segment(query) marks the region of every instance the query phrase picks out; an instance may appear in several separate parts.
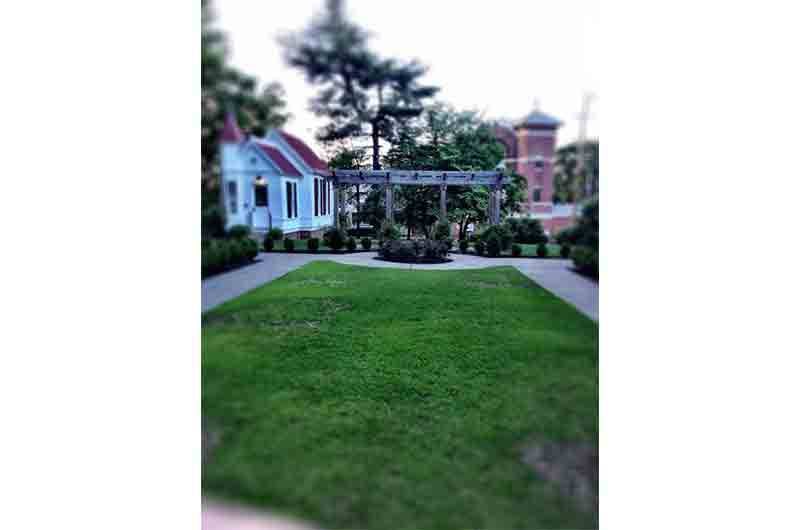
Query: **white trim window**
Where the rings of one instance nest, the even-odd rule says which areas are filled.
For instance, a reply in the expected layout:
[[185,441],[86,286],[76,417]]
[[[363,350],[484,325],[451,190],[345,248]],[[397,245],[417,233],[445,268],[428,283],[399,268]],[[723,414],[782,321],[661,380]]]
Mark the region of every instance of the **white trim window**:
[[293,219],[298,217],[297,194],[297,182],[286,181],[285,185],[286,209],[286,219]]
[[237,185],[236,181],[228,181],[227,186],[228,186],[227,191],[229,206],[229,210],[231,214],[237,214],[238,210],[238,194]]

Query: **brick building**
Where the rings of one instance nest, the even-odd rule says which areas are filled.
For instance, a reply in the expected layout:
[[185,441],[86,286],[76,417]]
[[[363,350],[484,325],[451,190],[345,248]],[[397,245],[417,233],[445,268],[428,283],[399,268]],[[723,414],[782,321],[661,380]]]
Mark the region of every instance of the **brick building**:
[[559,120],[535,109],[512,126],[499,124],[495,126],[495,135],[505,147],[506,154],[504,161],[508,167],[527,179],[527,196],[521,207],[521,216],[540,219],[546,232],[552,235],[572,223],[573,204],[553,204],[554,185],[553,178],[556,153],[557,130],[562,124]]

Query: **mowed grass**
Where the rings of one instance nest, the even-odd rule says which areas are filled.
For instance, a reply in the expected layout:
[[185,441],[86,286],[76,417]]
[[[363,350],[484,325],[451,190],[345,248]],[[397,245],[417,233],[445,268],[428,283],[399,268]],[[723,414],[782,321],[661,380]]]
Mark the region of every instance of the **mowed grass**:
[[521,448],[531,441],[598,441],[598,329],[596,324],[510,267],[457,271],[421,271],[360,267],[317,261],[206,313],[202,320],[202,411],[205,425],[216,432],[219,440],[203,466],[203,492],[291,514],[330,528],[390,529],[539,528],[587,528],[596,522],[521,462]]

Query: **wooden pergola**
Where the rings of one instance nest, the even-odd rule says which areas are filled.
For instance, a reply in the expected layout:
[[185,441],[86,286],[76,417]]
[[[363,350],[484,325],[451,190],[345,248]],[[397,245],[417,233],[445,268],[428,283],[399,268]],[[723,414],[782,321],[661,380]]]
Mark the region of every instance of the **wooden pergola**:
[[502,170],[484,171],[428,171],[406,170],[345,170],[334,169],[327,171],[318,171],[319,175],[330,179],[334,186],[334,206],[336,227],[340,222],[340,216],[344,206],[340,196],[342,185],[366,184],[384,186],[386,194],[386,218],[393,223],[393,185],[440,186],[440,206],[441,218],[446,218],[446,192],[448,186],[488,186],[490,190],[488,213],[490,224],[498,224],[500,220],[500,210],[502,186],[509,180]]

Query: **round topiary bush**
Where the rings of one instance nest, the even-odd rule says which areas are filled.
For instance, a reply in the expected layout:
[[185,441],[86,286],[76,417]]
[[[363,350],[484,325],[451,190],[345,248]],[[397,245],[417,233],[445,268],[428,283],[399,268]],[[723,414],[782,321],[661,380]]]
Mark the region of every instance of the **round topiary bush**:
[[318,252],[320,240],[317,238],[310,238],[307,243],[307,247],[310,251],[314,252]]
[[547,257],[548,253],[548,251],[547,247],[545,243],[539,243],[536,248],[536,251],[537,257],[542,258]]
[[388,240],[383,243],[379,250],[379,255],[383,260],[407,263],[443,263],[449,261],[447,258],[447,246],[445,242],[433,240]]
[[283,231],[279,228],[273,228],[268,231],[267,236],[268,237],[270,237],[274,241],[278,241],[284,239],[284,235]]
[[520,257],[522,254],[522,249],[521,245],[517,244],[513,244],[512,247],[512,256],[516,257]]
[[288,252],[293,252],[295,248],[295,245],[294,240],[287,238],[286,237],[283,241],[283,249]]
[[445,221],[439,221],[434,225],[434,230],[433,239],[438,240],[445,240],[449,238],[451,233],[451,228],[449,224]]
[[469,242],[467,240],[463,239],[459,241],[459,249],[462,254],[466,254],[468,250],[469,246]]
[[364,237],[362,238],[361,238],[360,242],[362,249],[366,250],[370,250],[372,245],[372,240],[368,237]]
[[508,250],[513,240],[513,235],[508,225],[502,224],[504,225],[494,225],[487,228],[481,233],[480,238],[487,246],[487,251],[489,247],[489,241],[492,239],[497,239],[497,244],[499,247],[500,251]]
[[274,248],[274,240],[268,234],[264,239],[263,243],[263,247],[266,252],[271,252]]
[[242,240],[244,246],[246,257],[248,261],[251,261],[257,257],[259,250],[258,245],[256,241],[250,238],[246,238]]
[[561,246],[560,251],[560,256],[565,259],[569,258],[569,257],[571,253],[571,249],[570,245],[566,244],[565,244]]
[[486,241],[486,249],[488,257],[497,257],[501,254],[502,247],[501,238],[494,236],[490,236]]
[[475,250],[478,255],[483,256],[486,250],[486,245],[483,241],[479,240],[474,245]]
[[353,252],[355,251],[357,247],[357,243],[354,237],[348,237],[346,245],[349,252]]
[[386,219],[381,225],[379,233],[379,238],[382,243],[389,240],[398,240],[401,234],[398,228],[393,224]]
[[243,225],[233,225],[227,232],[227,236],[232,239],[241,239],[246,237],[250,235],[250,227]]
[[346,236],[344,231],[336,227],[332,227],[327,230],[323,235],[323,239],[326,245],[327,246],[335,251],[338,251],[343,248],[345,244],[345,240]]

